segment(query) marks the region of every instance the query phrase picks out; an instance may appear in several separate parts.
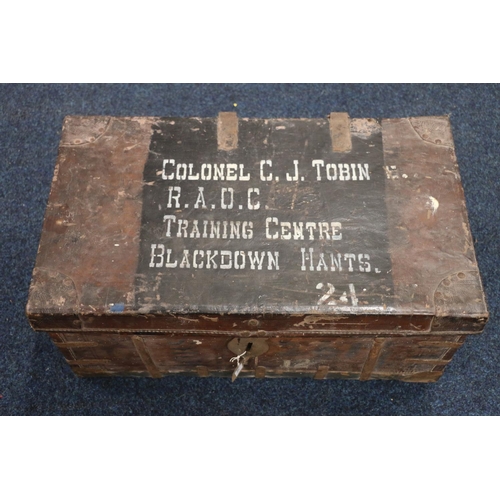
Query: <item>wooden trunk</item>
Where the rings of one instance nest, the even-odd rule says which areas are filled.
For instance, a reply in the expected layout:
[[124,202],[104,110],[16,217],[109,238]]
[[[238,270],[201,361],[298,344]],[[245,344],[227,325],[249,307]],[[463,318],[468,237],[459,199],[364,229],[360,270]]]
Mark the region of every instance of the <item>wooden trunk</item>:
[[60,148],[27,305],[27,314],[33,329],[47,331],[77,375],[144,375],[154,377],[181,373],[202,376],[230,376],[238,367],[239,377],[309,376],[314,378],[395,379],[420,382],[436,381],[467,335],[482,332],[488,315],[471,237],[448,117],[427,117],[392,119],[351,119],[344,113],[333,113],[326,119],[248,119],[221,112],[217,118],[142,118],[70,116],[65,119]]

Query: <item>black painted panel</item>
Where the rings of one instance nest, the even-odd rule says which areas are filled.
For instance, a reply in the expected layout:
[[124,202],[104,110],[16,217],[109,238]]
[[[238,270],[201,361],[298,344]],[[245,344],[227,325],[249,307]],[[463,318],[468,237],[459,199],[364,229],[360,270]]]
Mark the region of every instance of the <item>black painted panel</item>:
[[[375,312],[391,305],[393,292],[384,195],[385,178],[381,131],[376,127],[371,135],[352,135],[353,150],[348,153],[332,153],[328,121],[319,119],[302,120],[239,120],[238,149],[220,152],[217,148],[217,123],[215,119],[165,118],[155,125],[148,160],[144,170],[143,206],[140,255],[135,290],[137,310],[148,312],[305,313],[317,311],[332,314]],[[224,174],[224,180],[215,174],[215,163]],[[313,165],[313,160],[322,160],[324,165]],[[235,191],[231,208],[223,208],[231,206],[231,189]],[[296,179],[295,160],[298,166]]]

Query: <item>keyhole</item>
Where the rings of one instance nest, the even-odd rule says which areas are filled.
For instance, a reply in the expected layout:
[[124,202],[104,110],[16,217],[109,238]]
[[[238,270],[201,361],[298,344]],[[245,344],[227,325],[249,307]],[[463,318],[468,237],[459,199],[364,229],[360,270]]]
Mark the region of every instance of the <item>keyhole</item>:
[[252,347],[253,343],[251,342],[250,341],[247,345],[246,350],[247,353],[249,353]]

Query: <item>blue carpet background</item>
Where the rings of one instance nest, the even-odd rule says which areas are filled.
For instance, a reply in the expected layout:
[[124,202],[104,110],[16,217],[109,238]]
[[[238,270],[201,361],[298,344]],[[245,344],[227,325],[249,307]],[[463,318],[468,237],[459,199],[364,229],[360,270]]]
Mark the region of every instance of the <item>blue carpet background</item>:
[[[499,262],[500,194],[499,135],[499,85],[261,85],[239,84],[193,85],[0,85],[0,415],[380,415],[500,415],[499,337],[500,329],[498,320],[500,291]],[[236,110],[241,117],[324,117],[332,111],[348,111],[351,117],[398,117],[450,114],[478,261],[489,305],[491,318],[483,334],[469,339],[457,353],[440,381],[434,384],[407,384],[394,381],[315,381],[307,379],[242,379],[233,384],[227,379],[178,377],[160,379],[77,379],[46,334],[33,332],[25,318],[24,309],[54,168],[63,117],[69,114],[156,116],[216,116],[219,111]]]

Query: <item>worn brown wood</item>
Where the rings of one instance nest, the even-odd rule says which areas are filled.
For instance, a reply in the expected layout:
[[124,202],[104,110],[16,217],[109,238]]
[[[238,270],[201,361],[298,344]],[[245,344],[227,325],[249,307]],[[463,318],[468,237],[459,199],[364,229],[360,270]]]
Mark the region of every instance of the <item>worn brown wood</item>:
[[158,378],[162,376],[160,371],[153,360],[144,341],[142,337],[138,335],[133,335],[131,338],[137,352],[148,372],[150,376],[154,378]]
[[468,335],[482,332],[488,315],[471,237],[449,121],[446,116],[379,120],[350,118],[346,113],[333,113],[325,119],[247,119],[223,112],[216,118],[131,118],[71,116],[66,118],[27,306],[27,314],[33,329],[47,331],[74,371],[81,376],[138,375],[157,377],[172,374],[230,377],[235,368],[234,355],[246,355],[241,377],[309,376],[314,378],[395,379],[413,382],[435,382]]
[[360,377],[361,380],[369,380],[371,377],[378,360],[379,356],[384,344],[384,338],[375,338],[372,344],[366,360],[363,366]]
[[208,377],[209,375],[209,369],[205,366],[197,366],[196,368],[198,376],[203,377]]
[[327,366],[319,365],[317,370],[314,376],[314,379],[319,380],[325,379],[327,375],[329,370],[329,367]]
[[[317,379],[342,377],[364,380],[376,378],[392,378],[415,381],[427,381],[430,372],[434,373],[431,377],[436,377],[435,369],[441,370],[450,360],[449,352],[459,342],[460,336],[451,334],[430,337],[439,339],[439,346],[421,346],[430,336],[420,336],[409,339],[403,337],[395,338],[388,333],[386,337],[364,335],[357,338],[356,343],[349,334],[338,335],[297,338],[265,337],[270,347],[267,353],[259,357],[259,365],[253,369],[250,361],[239,376],[272,377],[299,374]],[[85,337],[90,345],[98,347],[79,348],[75,358],[67,357],[68,363],[82,375],[98,374],[121,375],[131,374],[156,377],[171,374],[192,373],[201,377],[222,375],[230,376],[235,366],[230,360],[233,354],[227,347],[228,338],[214,335],[185,335],[145,334],[141,335],[92,332],[86,332]],[[136,348],[137,338],[141,338],[141,343],[154,361],[153,370],[150,362],[144,362],[140,349]],[[80,334],[64,333],[68,342]]]

